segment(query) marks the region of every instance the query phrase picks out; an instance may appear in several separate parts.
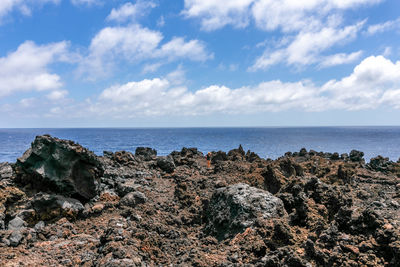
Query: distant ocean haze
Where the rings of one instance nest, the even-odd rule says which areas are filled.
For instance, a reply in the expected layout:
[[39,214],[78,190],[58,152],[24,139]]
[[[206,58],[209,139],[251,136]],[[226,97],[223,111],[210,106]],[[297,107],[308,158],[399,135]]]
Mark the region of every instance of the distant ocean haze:
[[65,129],[61,128],[53,129],[0,129],[0,162],[14,162],[29,148],[36,135],[48,134],[59,138],[72,140],[93,151],[98,155],[102,155],[104,151],[119,151],[123,150],[134,152],[137,147],[151,147],[156,149],[159,155],[166,155],[175,150],[179,151],[184,147],[196,147],[203,153],[221,150],[227,152],[241,144],[246,151],[250,150],[256,152],[260,157],[276,159],[289,151],[294,152],[303,148],[326,152],[348,153],[353,149],[363,151],[368,162],[370,158],[380,155],[387,157],[396,162],[400,156],[400,127],[320,127],[280,128],[267,127],[263,128],[85,128]]

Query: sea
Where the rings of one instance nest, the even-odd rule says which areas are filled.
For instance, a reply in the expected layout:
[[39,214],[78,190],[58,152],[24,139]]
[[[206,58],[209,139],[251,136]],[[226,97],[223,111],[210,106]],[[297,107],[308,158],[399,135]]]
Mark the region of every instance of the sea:
[[119,151],[123,150],[134,152],[137,147],[151,147],[157,150],[158,155],[166,155],[174,151],[179,151],[184,147],[195,147],[203,153],[222,150],[227,152],[241,144],[246,151],[250,150],[255,152],[261,157],[275,159],[289,151],[294,152],[303,148],[326,152],[348,153],[353,149],[364,151],[367,162],[370,158],[381,155],[395,161],[399,160],[400,154],[400,127],[271,127],[259,127],[255,128],[93,128],[19,129],[0,129],[0,162],[14,162],[29,148],[36,135],[48,134],[59,138],[72,140],[93,151],[98,155],[102,155],[104,151]]

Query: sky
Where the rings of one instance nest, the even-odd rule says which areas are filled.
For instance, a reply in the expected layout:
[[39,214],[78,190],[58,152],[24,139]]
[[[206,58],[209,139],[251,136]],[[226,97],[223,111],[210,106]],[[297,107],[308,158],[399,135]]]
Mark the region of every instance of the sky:
[[0,0],[0,128],[29,127],[170,127],[332,126],[400,125],[400,1],[396,0],[195,0],[156,0],[152,1],[96,0]]

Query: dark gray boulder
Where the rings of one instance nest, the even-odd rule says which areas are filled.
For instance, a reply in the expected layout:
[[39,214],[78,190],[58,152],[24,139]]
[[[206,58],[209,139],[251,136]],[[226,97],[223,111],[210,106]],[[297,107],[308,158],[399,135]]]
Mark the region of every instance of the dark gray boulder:
[[349,157],[351,161],[356,162],[364,162],[363,155],[364,157],[364,152],[355,150],[352,150],[350,153]]
[[168,155],[170,156],[163,157],[159,157],[157,160],[157,166],[162,170],[168,173],[170,173],[174,172],[175,168],[175,164],[172,156]]
[[157,155],[157,151],[154,149],[147,147],[137,147],[135,151],[135,156],[137,156],[144,159],[146,161],[154,160]]
[[63,194],[67,196],[71,196],[82,199],[92,199],[98,192],[99,184],[99,180],[103,173],[103,167],[95,154],[78,144],[71,141],[54,138],[48,135],[38,136],[31,145],[31,148],[26,151],[22,157],[18,159],[16,164],[20,180],[25,183],[30,183],[34,187]]
[[208,221],[206,227],[206,232],[217,237],[215,238],[222,240],[233,236],[244,231],[247,227],[252,227],[258,218],[265,219],[287,217],[282,200],[281,200],[270,193],[261,189],[255,188],[243,183],[233,185],[217,189],[213,194],[206,212],[206,216]]
[[369,164],[367,164],[367,167],[372,170],[377,171],[385,172],[391,169],[389,168],[392,167],[394,163],[387,158],[388,157],[383,157],[379,155],[380,156],[374,157],[376,158],[371,158]]

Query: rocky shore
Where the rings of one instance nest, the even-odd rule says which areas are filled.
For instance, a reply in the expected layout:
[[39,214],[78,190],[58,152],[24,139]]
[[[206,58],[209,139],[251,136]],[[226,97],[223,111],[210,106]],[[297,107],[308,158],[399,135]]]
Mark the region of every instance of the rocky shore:
[[195,148],[184,148],[167,156],[157,156],[157,152],[150,148],[138,148],[134,154],[124,151],[114,153],[105,151],[102,157],[75,143],[46,135],[36,137],[30,149],[13,164],[0,163],[0,266],[283,266],[294,267],[331,266],[400,266],[400,163],[379,156],[365,163],[362,152],[353,150],[349,154],[327,153],[305,150],[287,154],[275,160],[261,158],[253,152],[245,152],[241,146],[228,152],[211,152],[209,168],[206,157]]

